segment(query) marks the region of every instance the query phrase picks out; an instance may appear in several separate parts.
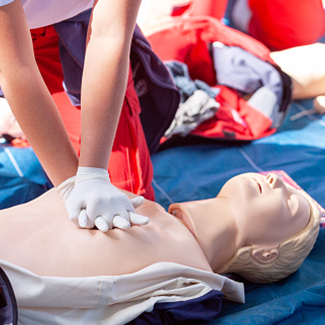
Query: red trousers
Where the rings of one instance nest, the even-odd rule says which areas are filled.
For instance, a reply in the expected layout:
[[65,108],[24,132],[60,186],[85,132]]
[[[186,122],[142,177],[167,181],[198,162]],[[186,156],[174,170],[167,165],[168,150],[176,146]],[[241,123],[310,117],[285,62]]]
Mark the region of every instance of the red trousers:
[[[148,150],[139,115],[141,110],[137,95],[134,88],[131,68],[130,70],[127,87],[120,118],[110,158],[108,169],[112,183],[119,188],[124,189],[139,195],[142,195],[149,199],[154,200],[154,192],[151,184],[153,176],[153,169],[150,158],[149,150]],[[63,78],[63,74],[59,55],[58,42],[58,37],[52,25],[47,27],[31,30],[36,61],[45,82],[59,110],[73,145],[78,154],[80,150],[81,118],[80,109],[72,104],[69,99],[62,86]]]

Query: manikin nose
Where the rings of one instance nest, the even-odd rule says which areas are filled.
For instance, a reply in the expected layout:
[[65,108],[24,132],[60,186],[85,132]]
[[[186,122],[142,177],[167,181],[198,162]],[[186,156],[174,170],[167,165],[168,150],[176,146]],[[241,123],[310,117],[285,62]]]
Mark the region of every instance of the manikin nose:
[[266,180],[269,184],[271,188],[283,187],[283,181],[275,174],[271,173],[266,176]]

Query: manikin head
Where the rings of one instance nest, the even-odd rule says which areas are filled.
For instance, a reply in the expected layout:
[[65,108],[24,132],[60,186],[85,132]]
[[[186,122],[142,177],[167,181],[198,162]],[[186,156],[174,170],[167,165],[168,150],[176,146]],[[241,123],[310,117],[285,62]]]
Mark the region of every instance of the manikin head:
[[[190,219],[189,226],[203,248],[209,244],[222,245],[226,242],[221,251],[216,250],[212,253],[222,258],[223,251],[226,251],[223,264],[216,267],[212,266],[215,272],[222,273],[236,273],[253,282],[264,283],[277,281],[286,277],[298,269],[313,247],[319,231],[320,213],[314,202],[309,196],[285,183],[276,174],[263,175],[255,173],[246,173],[232,178],[224,185],[216,198],[202,201],[208,208],[203,208],[203,215],[199,213],[203,206],[199,201],[182,204],[172,204],[169,210],[178,209],[182,210]],[[207,232],[204,228],[215,228],[216,237],[211,241],[211,229]],[[211,215],[205,219],[206,214]],[[219,242],[217,238],[223,238]],[[228,238],[231,236],[232,243]],[[220,227],[222,232],[218,232]]]

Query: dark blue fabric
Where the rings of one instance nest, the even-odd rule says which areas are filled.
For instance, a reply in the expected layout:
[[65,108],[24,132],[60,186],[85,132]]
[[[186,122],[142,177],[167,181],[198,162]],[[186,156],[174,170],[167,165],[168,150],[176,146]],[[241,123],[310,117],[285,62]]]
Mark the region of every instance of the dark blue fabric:
[[[231,177],[244,172],[254,172],[274,170],[284,170],[304,189],[323,206],[325,206],[325,117],[315,114],[290,121],[290,117],[301,111],[312,107],[312,100],[292,103],[288,115],[281,128],[274,135],[242,145],[218,141],[202,143],[202,139],[191,137],[181,146],[167,149],[158,153],[153,156],[154,176],[154,184],[156,200],[166,208],[173,202],[210,198],[216,196],[224,183]],[[240,304],[224,301],[220,315],[209,324],[254,324],[258,325],[281,324],[285,325],[294,324],[325,324],[325,228],[321,228],[315,247],[296,273],[277,283],[264,285],[252,284],[245,280],[246,304]]]
[[10,282],[6,274],[2,268],[0,268],[0,324],[11,324],[16,325],[18,320],[18,309],[16,300],[14,292]]
[[[167,69],[158,57],[152,51],[150,45],[137,25],[133,35],[130,58],[132,66],[135,90],[137,91],[142,110],[140,117],[150,153],[154,153],[159,148],[159,141],[169,126],[174,116],[179,104],[179,94]],[[64,77],[64,87],[73,105],[80,106],[81,84],[85,53],[87,32],[91,11],[92,10],[88,10],[70,19],[53,25],[56,30],[59,37],[59,45],[60,55]]]
[[150,153],[152,154],[158,150],[160,140],[163,135],[170,125],[174,117],[180,101],[180,95],[167,68],[152,50],[150,45],[138,26],[136,26],[132,41],[131,52],[131,60],[133,75],[135,89],[137,93],[142,111],[141,110],[140,118]]
[[134,320],[128,323],[128,325],[177,325],[203,324],[216,318],[216,317],[220,312],[222,304],[222,300],[223,292],[216,290],[212,290],[203,296],[191,300],[176,302],[160,303],[156,303],[152,312],[146,312],[142,314]]
[[59,49],[64,77],[64,87],[73,105],[80,106],[81,85],[83,69],[85,54],[87,34],[88,26],[92,9],[90,9],[74,17],[62,22],[53,25],[59,37]]
[[11,324],[16,325],[18,321],[18,310],[16,298],[13,289],[5,271],[0,267],[0,324]]

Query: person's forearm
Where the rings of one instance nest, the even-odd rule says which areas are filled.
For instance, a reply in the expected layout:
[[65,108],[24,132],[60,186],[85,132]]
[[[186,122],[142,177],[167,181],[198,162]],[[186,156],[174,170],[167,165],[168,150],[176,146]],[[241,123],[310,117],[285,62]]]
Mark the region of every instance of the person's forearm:
[[292,99],[297,100],[311,98],[320,95],[325,95],[325,66],[324,62],[325,50],[325,44],[319,43],[295,47],[280,51],[271,52],[271,57],[277,65],[279,65],[281,69],[291,77],[292,81]]
[[128,48],[122,44],[116,44],[111,40],[94,39],[90,41],[87,51],[83,81],[81,102],[82,112],[82,132],[81,143],[80,166],[86,166],[107,168],[110,154],[121,110],[126,88],[127,77],[129,65],[129,55]]
[[31,38],[27,22],[20,1],[16,1],[0,8],[0,83],[6,97],[17,120],[41,163],[54,185],[57,185],[77,172],[78,158],[73,148],[53,100],[41,76],[36,64],[34,57]]
[[80,160],[79,166],[99,167],[107,169],[108,162],[114,139],[125,93],[128,74],[130,45],[139,6],[141,1],[139,0],[123,0],[116,2],[105,0],[100,0],[95,2],[90,25],[89,38],[86,53],[81,95],[82,129]]
[[25,67],[11,75],[0,80],[6,97],[19,124],[24,132],[26,137],[49,177],[55,186],[76,173],[78,162],[78,158],[73,148],[58,111],[53,100],[40,76],[38,76],[38,71],[31,71],[30,67]]

